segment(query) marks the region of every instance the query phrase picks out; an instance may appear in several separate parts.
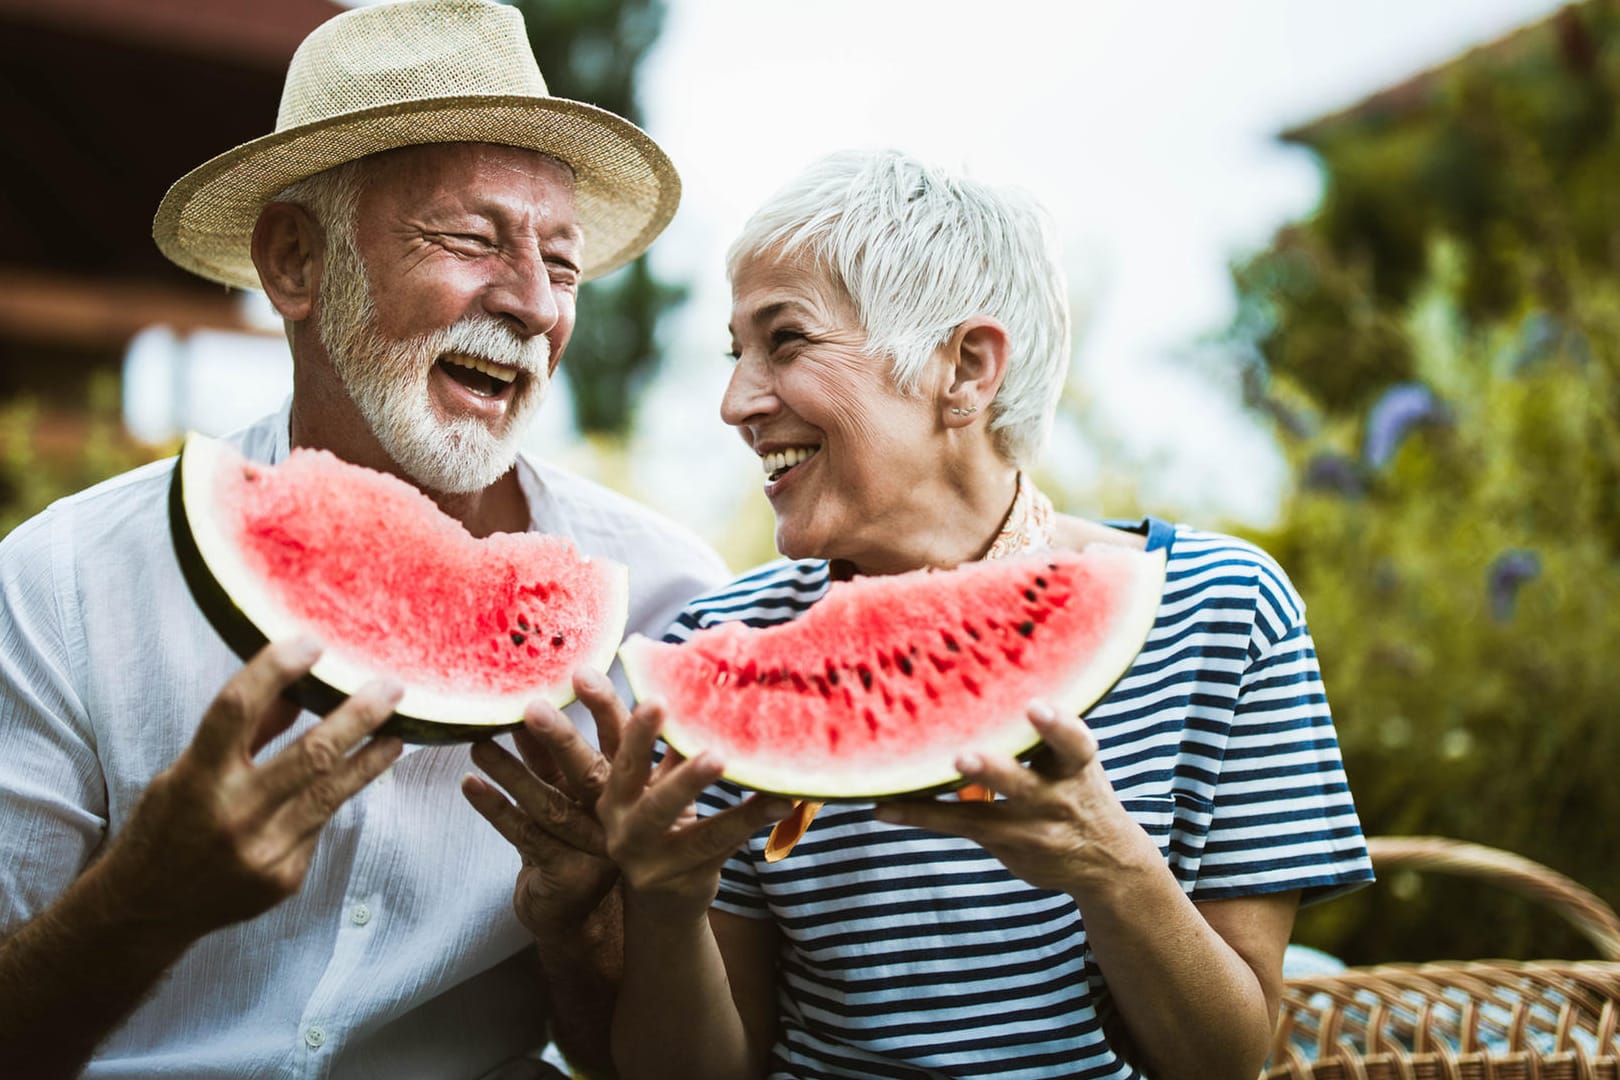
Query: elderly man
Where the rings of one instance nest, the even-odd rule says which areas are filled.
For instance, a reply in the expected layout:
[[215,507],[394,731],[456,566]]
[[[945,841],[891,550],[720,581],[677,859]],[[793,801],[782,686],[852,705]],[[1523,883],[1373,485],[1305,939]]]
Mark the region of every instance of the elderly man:
[[[373,684],[324,718],[299,713],[279,692],[311,667],[319,643],[279,641],[242,667],[191,604],[170,544],[164,502],[172,462],[132,472],[57,504],[0,543],[0,1054],[9,1075],[516,1077],[541,1073],[532,1058],[547,1019],[587,1023],[600,990],[588,953],[603,912],[579,907],[609,882],[602,864],[576,852],[527,870],[595,879],[570,910],[552,910],[542,886],[518,894],[528,931],[512,914],[519,859],[456,791],[469,757],[462,747],[407,748],[370,734],[386,719],[399,688]],[[476,535],[537,528],[631,566],[631,629],[660,632],[686,598],[723,578],[724,566],[701,542],[628,501],[517,453],[516,444],[571,336],[578,282],[633,259],[671,218],[680,186],[663,153],[629,123],[593,107],[548,96],[515,10],[470,0],[425,0],[348,11],[316,30],[293,58],[276,131],[208,162],[175,184],[157,214],[156,241],[178,264],[229,286],[262,286],[285,321],[295,367],[290,404],[236,437],[247,456],[271,463],[306,445],[409,479]],[[474,757],[498,771],[511,758],[486,745]],[[608,693],[604,680],[580,685],[586,699]]]

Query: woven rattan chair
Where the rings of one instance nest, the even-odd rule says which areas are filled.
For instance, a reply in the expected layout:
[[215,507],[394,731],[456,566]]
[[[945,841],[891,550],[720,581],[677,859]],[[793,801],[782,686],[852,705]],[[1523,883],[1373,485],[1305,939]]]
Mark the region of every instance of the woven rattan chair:
[[1368,840],[1373,862],[1381,875],[1407,869],[1469,876],[1536,900],[1569,921],[1594,944],[1602,960],[1521,962],[1501,960],[1376,965],[1288,980],[1265,1080],[1620,1080],[1620,917],[1599,897],[1572,880],[1530,860],[1491,848],[1434,837],[1381,837]]

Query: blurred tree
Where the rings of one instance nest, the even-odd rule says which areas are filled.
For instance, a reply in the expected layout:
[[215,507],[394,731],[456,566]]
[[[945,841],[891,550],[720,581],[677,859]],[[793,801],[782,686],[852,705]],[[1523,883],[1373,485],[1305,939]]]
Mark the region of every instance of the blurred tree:
[[175,447],[148,447],[134,443],[124,431],[121,423],[118,378],[110,372],[96,375],[88,383],[84,409],[68,411],[43,406],[32,398],[17,398],[0,405],[0,537],[57,498],[174,451]]
[[[1234,268],[1240,302],[1230,341],[1248,364],[1249,402],[1273,422],[1296,466],[1297,487],[1274,534],[1257,537],[1280,557],[1306,598],[1358,805],[1369,833],[1444,834],[1514,850],[1553,866],[1620,904],[1620,720],[1620,262],[1620,131],[1620,8],[1591,0],[1286,137],[1314,149],[1324,169],[1326,194],[1315,216],[1281,230],[1271,247]],[[1591,950],[1548,913],[1468,884],[1428,878],[1398,880],[1302,915],[1299,937],[1358,962],[1436,957],[1589,956]]]
[[[644,257],[580,290],[578,324],[569,349],[568,378],[577,426],[588,435],[625,436],[631,426],[635,401],[659,364],[657,330],[661,316],[685,298],[686,288],[657,280]],[[640,124],[641,118],[635,92],[635,72],[660,33],[665,9],[662,0],[514,0],[526,20],[530,41],[552,94],[594,104]]]

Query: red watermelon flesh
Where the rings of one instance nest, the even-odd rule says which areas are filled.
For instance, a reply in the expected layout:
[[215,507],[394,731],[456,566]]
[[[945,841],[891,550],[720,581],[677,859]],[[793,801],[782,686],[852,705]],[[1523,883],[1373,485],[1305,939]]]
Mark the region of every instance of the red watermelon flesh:
[[1156,617],[1164,580],[1164,557],[1120,545],[1093,544],[1081,552],[1045,552],[1013,559],[837,583],[802,618],[757,630],[735,621],[701,631],[679,647],[632,636],[620,653],[638,697],[659,697],[666,705],[665,741],[685,756],[711,749],[726,762],[726,776],[746,787],[822,800],[867,798],[950,786],[961,781],[952,761],[964,750],[1023,755],[1039,741],[1024,711],[1038,697],[1071,714],[1082,713],[1109,690],[1139,652]]
[[346,695],[371,676],[387,673],[407,684],[401,715],[456,724],[513,724],[521,718],[523,703],[540,696],[561,703],[571,699],[570,674],[578,665],[606,669],[623,629],[626,611],[626,571],[613,561],[583,558],[566,539],[536,533],[500,534],[477,540],[418,489],[394,477],[350,464],[324,451],[297,449],[274,468],[244,460],[225,444],[192,436],[183,451],[180,468],[185,525],[207,571],[239,612],[270,640],[306,630],[329,645],[314,675]]

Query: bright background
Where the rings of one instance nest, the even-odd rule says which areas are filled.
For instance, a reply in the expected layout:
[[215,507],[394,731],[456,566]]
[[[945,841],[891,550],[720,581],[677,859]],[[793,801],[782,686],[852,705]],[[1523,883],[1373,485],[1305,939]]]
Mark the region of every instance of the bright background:
[[661,381],[643,401],[633,461],[638,489],[669,512],[706,528],[722,516],[758,466],[716,417],[728,350],[724,251],[752,208],[803,166],[828,152],[851,146],[891,146],[1034,192],[1054,217],[1064,241],[1076,311],[1078,379],[1101,431],[1059,433],[1047,454],[1054,470],[1093,468],[1098,439],[1126,452],[1141,504],[1196,518],[1261,525],[1270,522],[1287,475],[1269,434],[1238,413],[1236,387],[1193,359],[1198,339],[1223,327],[1234,302],[1226,265],[1234,255],[1264,246],[1275,228],[1312,210],[1321,191],[1312,157],[1275,139],[1284,128],[1328,114],[1557,8],[1547,0],[1363,0],[1352,3],[1286,0],[1158,3],[962,2],[675,0],[640,85],[647,123],[684,173],[683,208],[652,254],[660,275],[690,281],[694,290],[674,329]]
[[[659,276],[690,285],[689,303],[672,318],[660,374],[643,398],[630,448],[609,479],[718,541],[745,499],[758,499],[759,467],[716,412],[728,369],[726,247],[752,208],[806,164],[838,148],[891,146],[1033,192],[1053,215],[1064,241],[1078,328],[1074,379],[1087,403],[1087,429],[1059,428],[1047,452],[1048,467],[1079,480],[1103,465],[1129,475],[1140,505],[1209,524],[1265,526],[1272,521],[1288,475],[1270,434],[1240,412],[1229,372],[1199,360],[1199,340],[1222,329],[1234,303],[1226,267],[1233,257],[1263,247],[1277,226],[1309,213],[1320,196],[1320,177],[1310,155],[1275,138],[1286,127],[1332,112],[1555,9],[1552,0],[1360,0],[1354,4],[1269,0],[1145,4],[1115,0],[1088,3],[838,0],[810,4],[748,0],[671,0],[664,29],[639,78],[646,125],[683,172],[683,206],[651,255]],[[199,332],[187,339],[192,423],[228,431],[278,404],[291,382],[284,347],[272,337],[249,341]],[[159,327],[132,344],[125,398],[131,429],[155,440],[168,435],[177,342]],[[590,474],[603,470],[597,449],[580,441],[560,392],[537,423],[530,446]]]

